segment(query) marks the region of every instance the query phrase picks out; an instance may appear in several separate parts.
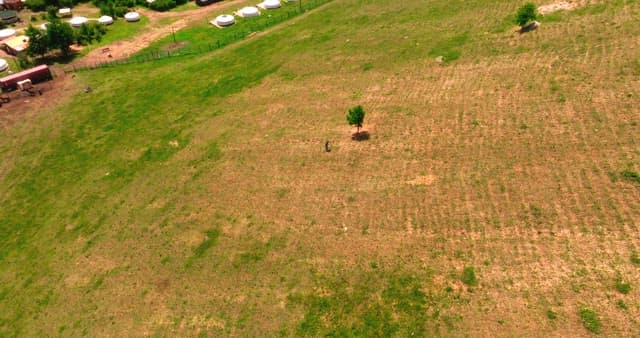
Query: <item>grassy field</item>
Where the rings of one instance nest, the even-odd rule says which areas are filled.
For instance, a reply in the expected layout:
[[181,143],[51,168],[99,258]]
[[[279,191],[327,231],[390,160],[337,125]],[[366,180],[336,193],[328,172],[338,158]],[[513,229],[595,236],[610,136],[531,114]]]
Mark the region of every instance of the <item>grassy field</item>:
[[[508,20],[522,2],[498,0],[337,0],[252,38],[213,53],[79,73],[74,80],[76,96],[51,109],[29,114],[0,131],[0,336],[347,336],[634,336],[640,326],[640,240],[637,235],[640,218],[640,98],[639,2],[613,0],[546,17],[538,31],[516,35]],[[347,109],[361,103],[367,112],[364,128],[372,135],[368,141],[353,142],[345,118]],[[332,143],[332,152],[323,152],[326,139]],[[80,94],[86,84],[94,89],[91,94]]]
[[141,16],[140,22],[130,23],[121,18],[117,19],[112,25],[107,26],[107,32],[99,42],[95,42],[83,48],[80,52],[80,56],[83,56],[96,49],[110,44],[117,41],[124,40],[132,37],[148,28],[149,20],[147,17]]

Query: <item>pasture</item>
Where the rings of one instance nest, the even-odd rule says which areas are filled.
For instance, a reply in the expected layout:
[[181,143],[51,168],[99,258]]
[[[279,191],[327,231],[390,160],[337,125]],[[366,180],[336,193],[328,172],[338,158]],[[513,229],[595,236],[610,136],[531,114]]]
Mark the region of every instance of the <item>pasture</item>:
[[[0,110],[0,337],[68,336],[550,336],[634,336],[640,326],[640,239],[637,232],[640,221],[640,89],[639,2],[630,0],[589,2],[573,11],[548,14],[537,31],[517,35],[510,20],[522,2],[498,0],[336,0],[213,53],[80,72],[67,82],[69,95],[48,108],[7,119],[12,112]],[[345,117],[348,108],[362,104],[370,140],[353,142]],[[329,154],[322,148],[328,139],[333,147]],[[81,92],[89,84],[93,93]]]

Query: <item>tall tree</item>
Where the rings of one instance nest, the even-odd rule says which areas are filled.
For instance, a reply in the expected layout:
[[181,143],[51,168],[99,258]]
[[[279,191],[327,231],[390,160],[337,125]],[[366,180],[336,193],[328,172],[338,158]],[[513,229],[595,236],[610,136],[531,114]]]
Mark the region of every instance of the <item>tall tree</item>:
[[47,33],[51,49],[60,49],[60,50],[64,56],[69,55],[70,50],[70,46],[74,41],[74,32],[72,27],[68,23],[58,20],[54,20],[47,25]]

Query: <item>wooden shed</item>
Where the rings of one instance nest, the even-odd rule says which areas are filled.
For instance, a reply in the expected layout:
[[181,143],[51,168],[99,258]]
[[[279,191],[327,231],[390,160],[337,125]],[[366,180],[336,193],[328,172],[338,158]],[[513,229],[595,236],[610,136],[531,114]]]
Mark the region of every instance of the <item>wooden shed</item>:
[[28,46],[29,38],[24,35],[19,35],[21,36],[16,36],[2,41],[2,48],[8,53],[12,55],[16,55],[21,52],[25,50]]

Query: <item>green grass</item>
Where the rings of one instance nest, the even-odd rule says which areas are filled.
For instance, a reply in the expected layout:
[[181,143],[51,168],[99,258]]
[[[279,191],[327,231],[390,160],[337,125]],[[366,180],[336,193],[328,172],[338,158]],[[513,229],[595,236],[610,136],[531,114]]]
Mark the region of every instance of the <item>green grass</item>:
[[207,250],[211,248],[215,244],[218,239],[220,232],[219,230],[211,230],[206,232],[206,239],[199,245],[194,249],[194,256],[197,257],[202,257]]
[[620,177],[624,179],[629,181],[634,182],[639,185],[640,185],[640,174],[635,171],[630,170],[626,170],[621,172]]
[[474,267],[468,266],[466,268],[465,266],[460,277],[460,279],[465,285],[470,286],[476,286],[478,283]]
[[[508,336],[559,335],[586,329],[608,335],[634,330],[633,275],[627,282],[628,312],[611,295],[614,285],[597,271],[635,271],[638,261],[629,227],[640,222],[637,194],[606,176],[632,166],[637,151],[637,93],[631,73],[617,72],[640,55],[633,43],[640,32],[632,14],[638,5],[615,3],[593,12],[570,14],[525,37],[496,29],[521,3],[514,1],[425,1],[405,2],[337,0],[293,21],[286,21],[261,36],[208,53],[78,73],[65,89],[75,95],[67,101],[20,115],[0,114],[0,337],[45,336],[57,331],[66,336],[327,336],[484,336],[497,334]],[[358,103],[368,108],[364,127],[372,136],[367,142],[351,142],[344,111]],[[184,42],[203,46],[234,30],[204,29],[205,23],[185,30]],[[460,58],[443,65],[434,62],[434,54]],[[587,301],[608,306],[576,312]],[[325,139],[335,146],[330,154],[321,149]],[[90,94],[81,93],[87,83],[95,90]],[[470,262],[484,262],[480,272]],[[603,256],[599,244],[611,250]],[[153,45],[161,49],[169,39]],[[555,99],[562,91],[564,103]]]
[[640,265],[640,256],[636,251],[632,251],[631,255],[630,256],[630,262],[637,266]]
[[[199,23],[189,28],[180,30],[175,33],[175,40],[180,43],[185,44],[178,49],[183,53],[201,52],[214,50],[245,38],[253,33],[261,31],[267,28],[286,21],[297,15],[301,14],[299,4],[283,2],[281,9],[268,11],[263,10],[262,15],[256,18],[244,18],[236,17],[236,23],[232,26],[221,29],[215,27],[208,23]],[[168,36],[153,43],[143,50],[138,53],[139,57],[152,53],[161,51],[174,43],[174,36]],[[313,9],[332,0],[309,0],[304,2],[303,7],[303,11]]]
[[598,315],[595,311],[587,308],[582,308],[579,312],[579,316],[585,328],[589,331],[593,333],[597,334],[601,333],[601,327],[602,325]]
[[469,38],[469,33],[465,31],[465,33],[454,36],[437,44],[432,49],[429,54],[435,57],[442,56],[445,62],[455,61],[460,58],[462,48],[467,42]]
[[187,3],[180,5],[169,10],[169,12],[180,12],[184,11],[193,10],[198,8],[200,7],[195,4],[195,1],[188,1]]
[[616,279],[615,284],[615,289],[619,292],[623,294],[627,294],[630,292],[631,288],[631,284],[627,282],[625,282],[620,279]]
[[383,336],[422,336],[426,334],[425,326],[429,318],[425,315],[429,305],[437,301],[434,296],[428,296],[421,291],[421,286],[413,276],[391,276],[387,278],[372,273],[361,277],[355,285],[341,278],[327,281],[331,292],[331,296],[303,295],[293,295],[289,297],[289,302],[294,306],[304,305],[305,313],[303,318],[296,328],[296,336]]
[[142,15],[140,21],[134,23],[130,23],[119,17],[112,25],[107,26],[108,31],[99,42],[95,42],[89,45],[84,47],[80,53],[81,55],[85,55],[95,49],[111,44],[116,41],[124,40],[128,39],[145,30],[149,22],[148,18]]

